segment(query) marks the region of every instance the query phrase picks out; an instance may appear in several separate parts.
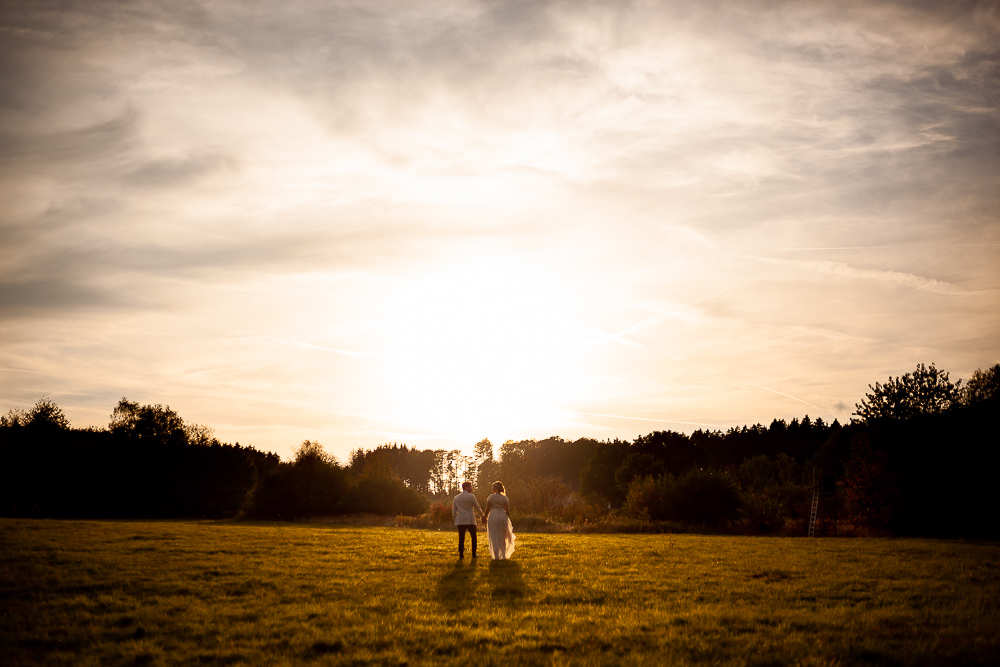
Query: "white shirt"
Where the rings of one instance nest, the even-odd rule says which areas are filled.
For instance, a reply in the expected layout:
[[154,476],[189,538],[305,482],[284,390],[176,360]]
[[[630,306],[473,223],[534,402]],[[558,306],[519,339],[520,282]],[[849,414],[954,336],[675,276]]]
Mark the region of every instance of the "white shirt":
[[484,514],[475,495],[470,492],[462,492],[454,498],[453,502],[452,511],[453,521],[455,525],[476,525],[476,515],[474,510],[478,510],[480,514]]

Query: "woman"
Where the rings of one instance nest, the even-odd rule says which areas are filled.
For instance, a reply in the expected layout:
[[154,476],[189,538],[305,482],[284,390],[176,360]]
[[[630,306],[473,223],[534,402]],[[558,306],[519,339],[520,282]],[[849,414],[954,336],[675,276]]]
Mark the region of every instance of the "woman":
[[485,517],[489,550],[493,559],[507,559],[513,554],[515,547],[515,536],[512,531],[512,525],[509,518],[510,505],[503,484],[497,480],[492,486],[493,493],[487,499]]

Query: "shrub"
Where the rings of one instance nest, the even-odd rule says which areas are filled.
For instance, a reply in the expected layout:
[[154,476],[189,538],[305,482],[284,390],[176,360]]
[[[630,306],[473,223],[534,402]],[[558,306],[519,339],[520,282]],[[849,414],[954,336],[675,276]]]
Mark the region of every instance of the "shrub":
[[582,498],[575,494],[572,494],[563,505],[555,510],[554,516],[561,521],[576,524],[598,521],[607,515],[607,509],[597,502],[587,499]]
[[511,519],[515,535],[519,532],[564,532],[569,530],[568,526],[564,526],[554,521],[550,518],[546,516],[533,514],[525,515],[518,514]]
[[452,521],[451,507],[441,502],[435,502],[430,507],[428,514],[432,523],[437,524],[450,524]]

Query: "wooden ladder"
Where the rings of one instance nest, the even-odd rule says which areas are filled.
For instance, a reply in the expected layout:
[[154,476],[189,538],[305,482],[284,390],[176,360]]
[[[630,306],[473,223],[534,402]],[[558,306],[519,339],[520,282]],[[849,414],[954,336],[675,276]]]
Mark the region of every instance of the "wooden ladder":
[[808,528],[808,537],[815,537],[815,533],[820,499],[820,488],[814,488],[813,496],[812,500],[810,518]]

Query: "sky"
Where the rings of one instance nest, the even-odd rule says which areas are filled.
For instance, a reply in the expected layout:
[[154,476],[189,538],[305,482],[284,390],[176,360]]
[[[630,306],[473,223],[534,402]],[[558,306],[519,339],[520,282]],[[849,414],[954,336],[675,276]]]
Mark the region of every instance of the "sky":
[[955,380],[1000,362],[1000,2],[655,2],[220,0],[50,2],[2,0],[0,9],[0,411],[29,408],[43,395],[60,404],[74,427],[105,426],[119,398],[170,406],[187,421],[212,426],[218,438],[289,456],[303,439],[316,440],[343,461],[354,448],[397,442],[421,449],[470,449],[476,441],[558,437],[627,440],[657,430],[723,429],[805,416],[847,422],[870,385],[934,362]]

